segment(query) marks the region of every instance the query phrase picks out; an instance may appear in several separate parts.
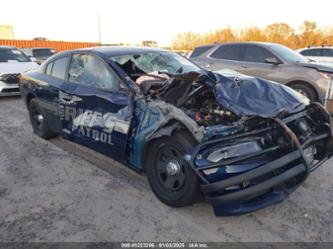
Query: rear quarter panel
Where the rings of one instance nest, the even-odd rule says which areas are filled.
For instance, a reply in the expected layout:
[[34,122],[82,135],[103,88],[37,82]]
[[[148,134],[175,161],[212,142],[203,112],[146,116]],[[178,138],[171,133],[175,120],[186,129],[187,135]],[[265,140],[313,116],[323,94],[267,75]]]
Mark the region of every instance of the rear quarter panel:
[[43,110],[50,125],[50,127],[54,132],[58,132],[60,129],[59,125],[58,110],[58,100],[59,96],[58,92],[62,82],[61,80],[48,76],[37,70],[27,72],[22,75],[20,81],[20,88],[22,96],[24,103],[28,106],[28,102],[31,98],[35,98],[37,100],[38,104]]

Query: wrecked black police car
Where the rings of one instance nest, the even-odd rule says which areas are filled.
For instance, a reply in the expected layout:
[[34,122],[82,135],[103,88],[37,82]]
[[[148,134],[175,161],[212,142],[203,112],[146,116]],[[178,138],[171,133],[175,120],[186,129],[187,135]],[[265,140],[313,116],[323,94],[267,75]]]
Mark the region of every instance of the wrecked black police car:
[[40,68],[22,75],[20,87],[23,99],[27,106],[34,132],[41,137],[48,138],[59,135],[109,156],[139,171],[145,172],[154,193],[165,204],[175,207],[190,205],[203,195],[212,205],[216,215],[225,215],[245,213],[282,201],[306,179],[308,175],[332,155],[332,126],[330,116],[319,103],[310,103],[305,97],[285,86],[269,81],[243,75],[230,71],[212,72],[201,68],[185,58],[173,52],[148,48],[110,47],[101,47],[62,52],[48,59]]

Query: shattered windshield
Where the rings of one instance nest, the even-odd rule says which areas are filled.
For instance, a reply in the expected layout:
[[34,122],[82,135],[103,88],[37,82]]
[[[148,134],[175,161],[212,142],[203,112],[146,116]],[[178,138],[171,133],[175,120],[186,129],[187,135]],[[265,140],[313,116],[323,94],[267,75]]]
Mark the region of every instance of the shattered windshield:
[[200,68],[185,58],[181,56],[176,53],[166,52],[162,52],[147,52],[135,54],[112,57],[110,59],[118,64],[123,68],[127,67],[133,68],[135,67],[147,74],[149,74],[157,71],[160,72],[166,72],[172,74],[181,74],[191,72],[193,71],[198,72],[202,71]]

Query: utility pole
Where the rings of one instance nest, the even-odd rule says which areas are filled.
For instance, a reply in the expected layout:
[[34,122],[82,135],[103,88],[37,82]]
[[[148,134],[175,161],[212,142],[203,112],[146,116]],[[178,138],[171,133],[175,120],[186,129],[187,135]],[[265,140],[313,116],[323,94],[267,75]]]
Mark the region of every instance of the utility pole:
[[99,44],[103,43],[101,41],[101,26],[100,17],[100,13],[98,10],[97,14],[98,22],[98,38]]

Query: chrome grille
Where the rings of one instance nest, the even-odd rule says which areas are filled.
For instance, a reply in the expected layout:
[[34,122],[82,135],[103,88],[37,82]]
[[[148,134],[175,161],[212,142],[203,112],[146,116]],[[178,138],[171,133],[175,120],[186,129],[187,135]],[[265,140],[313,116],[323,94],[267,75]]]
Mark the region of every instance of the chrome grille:
[[19,82],[20,74],[18,73],[14,73],[16,74],[4,74],[0,75],[0,81],[2,81],[8,84],[18,84]]

